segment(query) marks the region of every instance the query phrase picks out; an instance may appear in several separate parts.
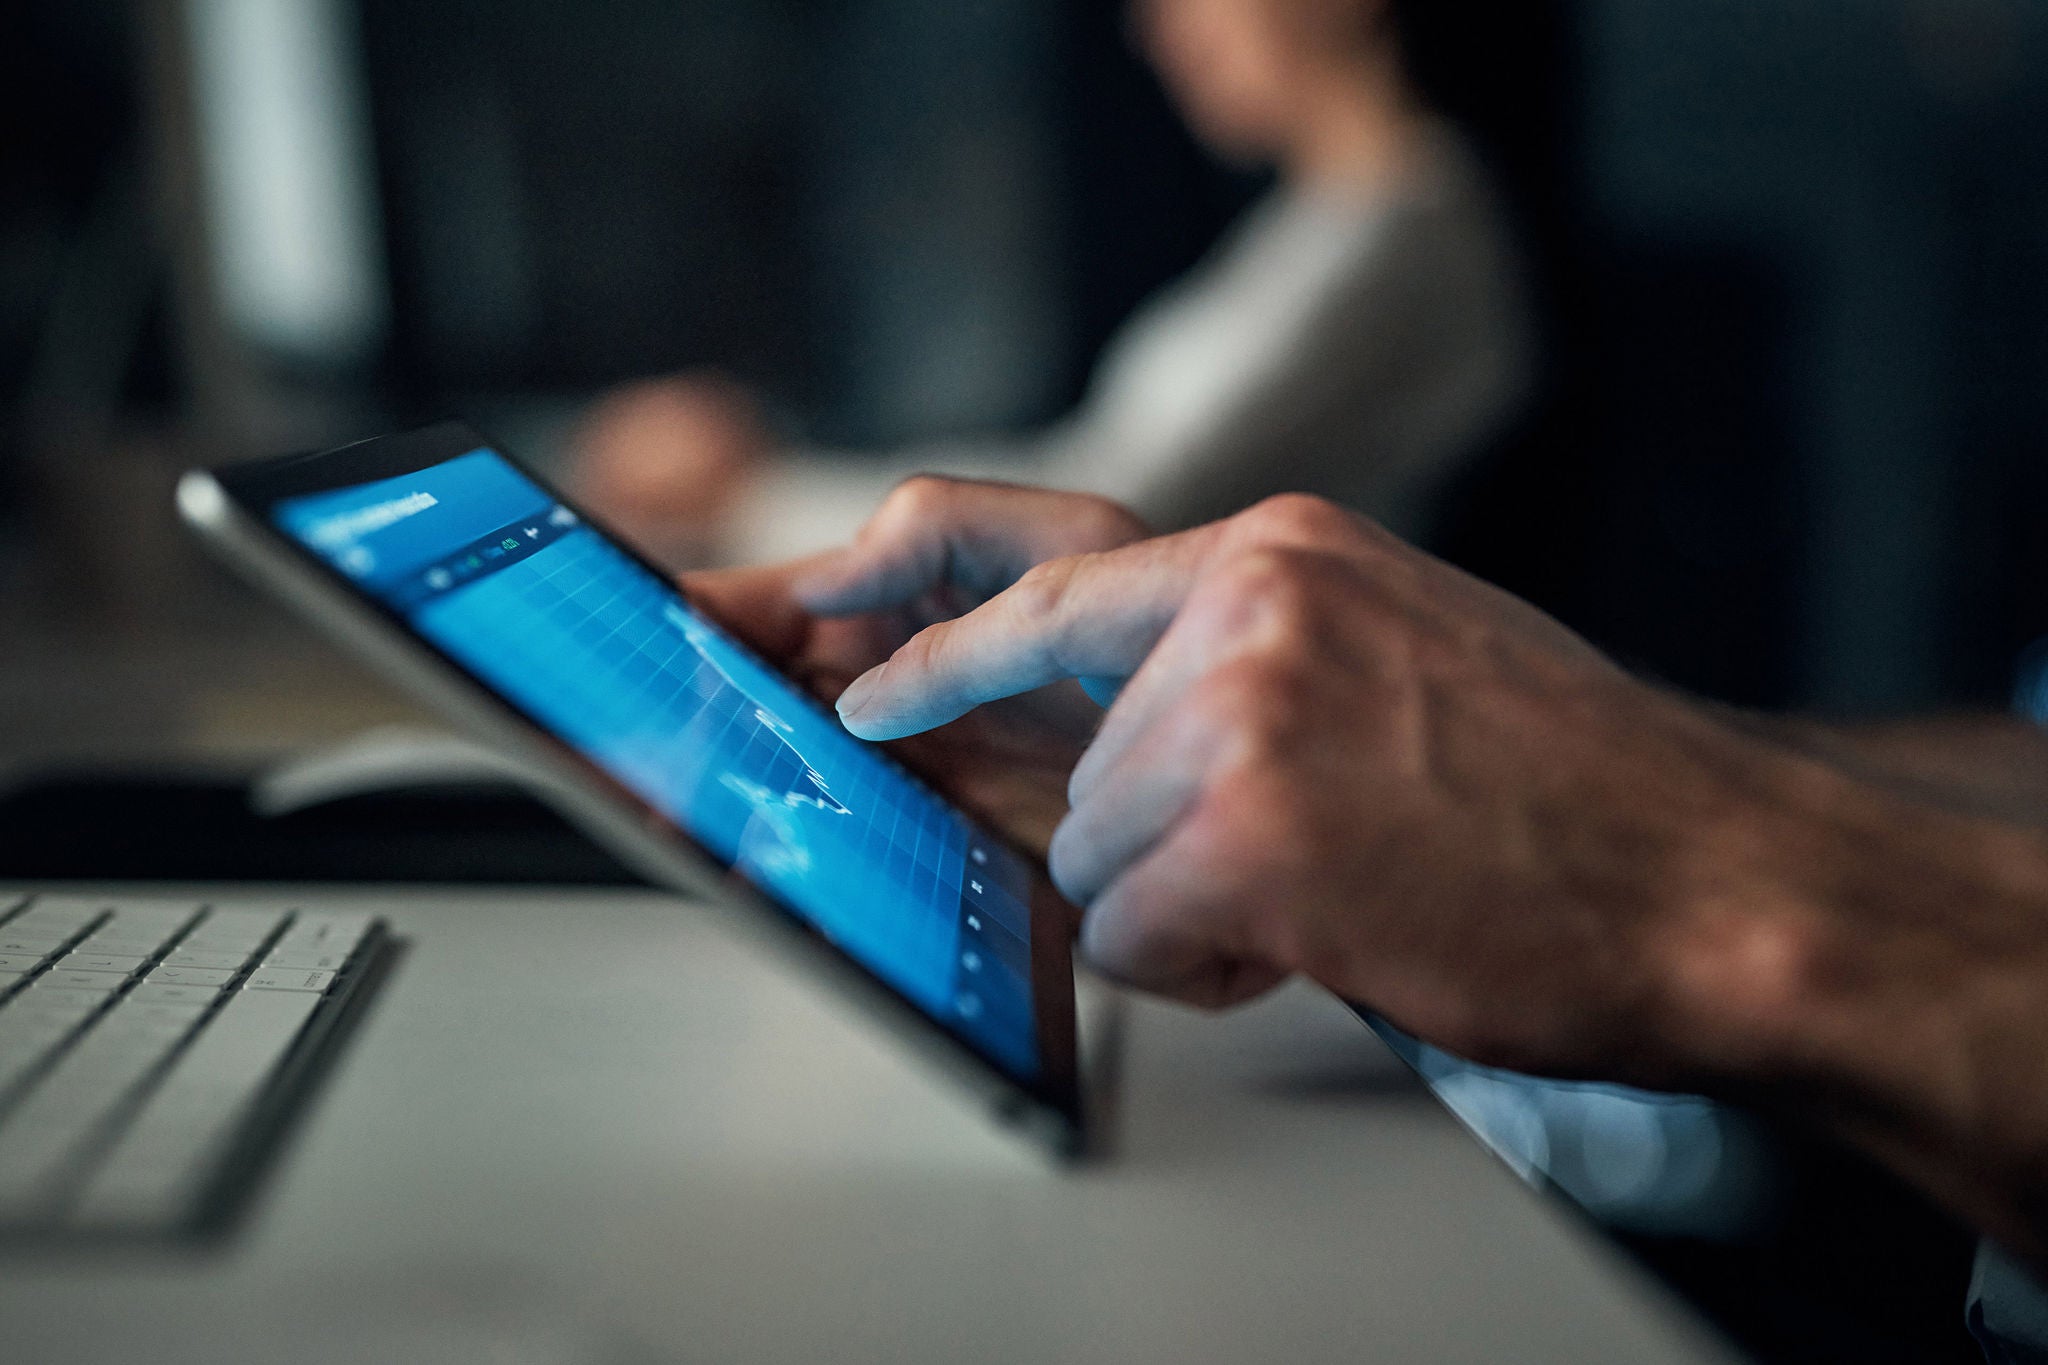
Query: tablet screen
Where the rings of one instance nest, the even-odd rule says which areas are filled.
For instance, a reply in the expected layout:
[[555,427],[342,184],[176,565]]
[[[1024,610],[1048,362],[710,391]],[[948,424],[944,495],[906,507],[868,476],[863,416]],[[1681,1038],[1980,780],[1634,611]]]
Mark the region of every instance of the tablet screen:
[[494,451],[479,449],[414,472],[278,501],[268,511],[276,525],[532,719],[583,755],[855,960],[1011,1074],[1028,1081],[1039,1072],[1030,970],[1029,871],[1020,857],[978,832],[967,819],[695,611],[678,592]]

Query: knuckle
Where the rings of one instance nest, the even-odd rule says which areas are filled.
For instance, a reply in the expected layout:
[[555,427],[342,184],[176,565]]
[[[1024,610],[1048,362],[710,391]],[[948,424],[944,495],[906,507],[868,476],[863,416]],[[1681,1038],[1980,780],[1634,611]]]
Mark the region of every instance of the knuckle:
[[1077,542],[1089,550],[1118,548],[1144,538],[1150,530],[1137,515],[1117,501],[1091,494],[1076,494],[1068,512],[1068,520]]
[[1065,609],[1077,562],[1074,557],[1063,557],[1045,561],[1026,570],[1006,593],[1014,616],[1028,628],[1044,628],[1059,620]]
[[1369,524],[1355,514],[1323,498],[1301,493],[1283,493],[1266,498],[1239,514],[1236,520],[1240,534],[1250,542],[1320,546],[1345,544],[1358,539]]
[[913,529],[928,530],[971,519],[988,498],[999,495],[1004,486],[934,473],[915,473],[901,480],[884,500],[881,511],[876,518],[900,532]]
[[1207,591],[1240,628],[1263,622],[1285,631],[1310,628],[1325,613],[1333,586],[1330,568],[1318,555],[1297,549],[1266,546],[1234,554],[1211,575]]
[[885,518],[894,521],[926,517],[935,512],[949,500],[952,492],[952,481],[941,476],[929,474],[914,474],[900,481],[885,498],[878,520]]
[[935,671],[946,659],[951,632],[947,623],[939,623],[917,632],[899,648],[889,661],[892,670],[914,676],[926,676]]

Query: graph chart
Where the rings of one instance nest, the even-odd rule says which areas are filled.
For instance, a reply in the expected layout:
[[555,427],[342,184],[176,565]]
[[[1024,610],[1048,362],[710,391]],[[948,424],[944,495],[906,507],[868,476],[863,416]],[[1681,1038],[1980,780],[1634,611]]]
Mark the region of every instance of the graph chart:
[[651,803],[682,821],[715,853],[800,906],[822,931],[855,953],[887,964],[895,984],[937,1008],[953,999],[959,901],[971,841],[965,824],[916,784],[876,762],[831,717],[798,699],[764,666],[677,604],[667,587],[586,529],[578,530],[520,562],[421,608],[419,626],[591,754]]
[[1029,919],[1032,871],[915,779],[848,734],[832,715],[691,609],[670,584],[609,542],[494,451],[480,449],[440,464],[279,503],[274,520],[546,732],[601,767],[712,854],[931,1015],[1019,1074],[1037,1066]]

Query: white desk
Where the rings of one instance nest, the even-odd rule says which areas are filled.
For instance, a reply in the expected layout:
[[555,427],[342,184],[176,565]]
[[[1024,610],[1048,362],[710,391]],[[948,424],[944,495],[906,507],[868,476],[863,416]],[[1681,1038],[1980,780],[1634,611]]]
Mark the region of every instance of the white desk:
[[412,943],[238,1238],[216,1256],[0,1261],[0,1360],[39,1365],[107,1361],[648,1362],[1288,1362],[1688,1362],[1732,1359],[1650,1282],[1480,1151],[1344,1010],[1304,990],[1216,1019],[1146,1003],[1131,1014],[1125,1052],[1120,1156],[1100,1168],[1067,1175],[1006,1136],[846,1009],[677,902],[636,893],[521,893],[376,899]]

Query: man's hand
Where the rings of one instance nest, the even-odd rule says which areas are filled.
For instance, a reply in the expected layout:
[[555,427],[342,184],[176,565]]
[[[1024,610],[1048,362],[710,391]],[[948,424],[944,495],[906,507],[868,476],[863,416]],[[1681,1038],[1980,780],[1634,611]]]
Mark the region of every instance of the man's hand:
[[[1757,1098],[1846,1133],[2024,1252],[2048,1243],[2048,850],[2039,829],[1971,814],[1854,773],[1820,754],[1632,679],[1553,621],[1330,505],[1284,497],[1190,533],[1053,559],[1020,550],[1002,562],[1016,581],[959,617],[929,624],[840,695],[841,716],[855,733],[888,739],[947,723],[983,704],[1077,677],[1113,704],[1069,782],[1072,809],[1050,844],[1055,881],[1086,913],[1082,946],[1098,965],[1132,983],[1207,1004],[1228,1004],[1299,972],[1453,1052],[1504,1066]],[[875,606],[928,577],[866,567],[904,559],[880,539],[840,561],[817,606]],[[988,529],[1035,524],[1057,507],[1014,508],[1006,490],[956,486],[949,511]],[[945,540],[929,523],[912,541]]]
[[[1145,535],[1143,524],[1115,505],[1099,499],[1003,488],[1000,519],[986,520],[989,486],[915,478],[899,488],[872,519],[855,547],[787,565],[693,574],[683,584],[693,598],[828,703],[838,698],[851,680],[887,659],[923,626],[985,602],[1038,560],[1125,545]],[[1073,685],[1005,701],[898,743],[899,756],[957,803],[977,814],[1021,847],[1044,859],[1055,827],[1067,812],[1067,781],[1101,713]]]
[[[1653,941],[1678,912],[1672,888],[1745,763],[1763,764],[1760,748],[1633,681],[1536,611],[1418,553],[1361,519],[1309,498],[1280,498],[1215,526],[1095,553],[1040,561],[974,611],[927,627],[840,697],[841,714],[854,733],[890,739],[951,721],[981,704],[1080,676],[1116,700],[1068,786],[1073,808],[1050,847],[1055,883],[1087,912],[1083,946],[1094,963],[1137,985],[1213,1005],[1240,999],[1298,971],[1467,1056],[1558,1071],[1615,1073],[1615,1039],[1639,1038],[1660,1004]],[[1008,494],[963,486],[955,501],[991,524]],[[1719,742],[1718,764],[1694,755]]]

